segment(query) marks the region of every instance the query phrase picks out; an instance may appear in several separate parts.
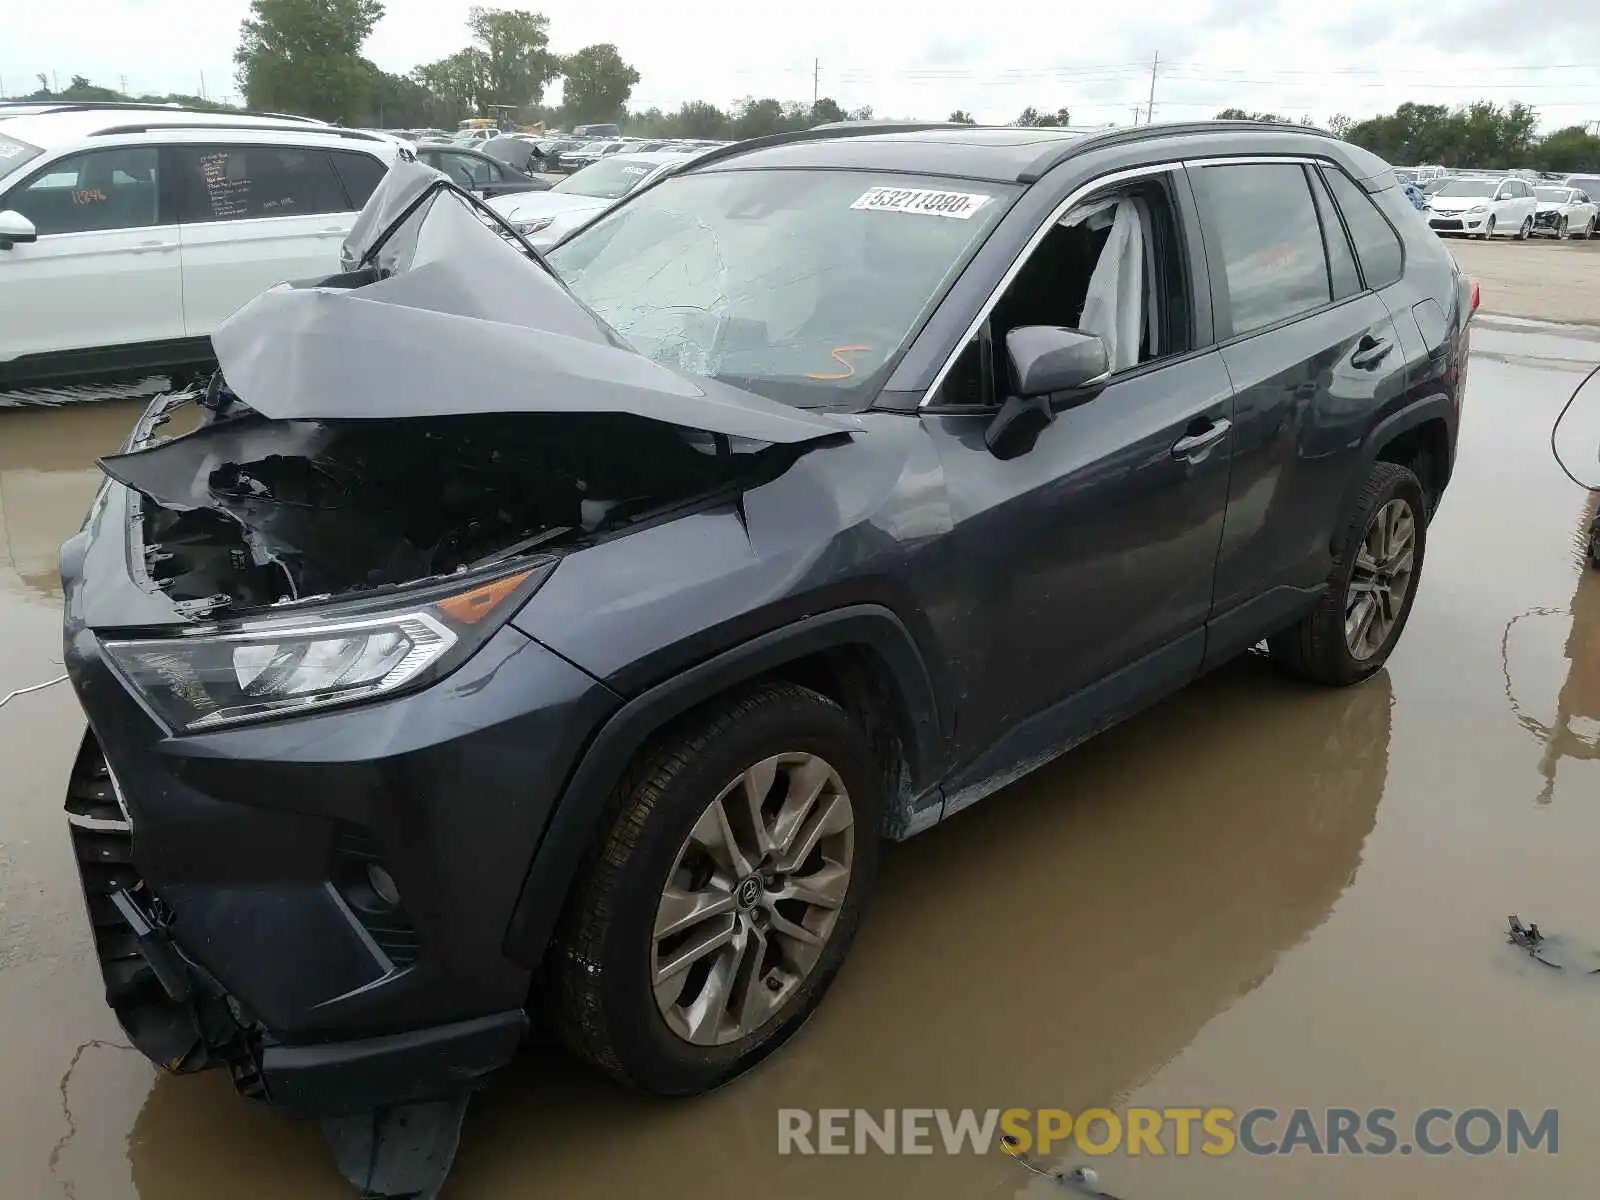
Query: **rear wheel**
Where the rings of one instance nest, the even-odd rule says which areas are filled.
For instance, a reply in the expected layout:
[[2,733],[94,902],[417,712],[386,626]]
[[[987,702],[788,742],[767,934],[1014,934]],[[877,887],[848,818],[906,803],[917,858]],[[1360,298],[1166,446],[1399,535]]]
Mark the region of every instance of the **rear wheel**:
[[1517,235],[1517,240],[1527,241],[1531,238],[1533,227],[1533,218],[1529,215],[1524,221]]
[[617,790],[574,888],[558,939],[553,997],[557,1027],[572,1050],[617,1078],[659,1094],[684,1095],[707,1091],[754,1066],[795,1032],[821,1000],[849,949],[874,878],[881,816],[880,778],[864,733],[834,701],[794,684],[772,683],[730,699],[673,730],[637,760]]
[[1268,639],[1273,660],[1292,673],[1317,683],[1340,686],[1356,683],[1380,670],[1400,638],[1413,604],[1425,553],[1427,501],[1418,478],[1405,466],[1378,461],[1372,469],[1356,501],[1345,531],[1344,550],[1330,572],[1325,594],[1315,610],[1292,627]]
[[1596,226],[1596,218],[1592,216],[1586,224],[1582,233],[1578,236],[1583,240],[1589,240],[1594,234]]

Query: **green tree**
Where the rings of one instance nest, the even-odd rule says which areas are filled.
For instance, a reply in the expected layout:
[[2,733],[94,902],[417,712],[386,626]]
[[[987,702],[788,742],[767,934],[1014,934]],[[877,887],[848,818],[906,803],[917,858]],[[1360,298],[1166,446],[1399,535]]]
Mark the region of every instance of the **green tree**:
[[1590,134],[1585,126],[1578,125],[1556,130],[1542,140],[1535,152],[1535,158],[1540,169],[1564,173],[1588,173],[1600,168],[1600,138]]
[[569,123],[614,121],[623,116],[633,87],[640,79],[639,71],[622,60],[615,44],[604,43],[586,46],[562,60],[564,82],[563,101],[564,119]]
[[955,123],[967,125],[975,125],[976,121],[969,113],[964,110],[956,109],[945,119],[951,123]]
[[821,97],[812,105],[810,113],[810,123],[814,125],[840,122],[847,119],[845,111],[832,97]]
[[1225,108],[1217,113],[1215,119],[1220,120],[1250,121],[1265,123],[1291,123],[1287,117],[1270,112],[1246,110],[1239,108]]
[[732,120],[732,136],[737,139],[753,138],[786,131],[789,127],[782,103],[774,98],[746,98],[739,106]]
[[251,0],[250,15],[241,24],[241,41],[235,53],[239,83],[248,107],[273,111],[295,112],[330,120],[354,120],[365,110],[373,80],[359,52],[385,9],[379,0]]
[[1070,109],[1061,108],[1052,113],[1044,113],[1029,105],[1012,124],[1019,127],[1060,127],[1070,124]]
[[673,134],[684,138],[718,140],[728,138],[731,134],[730,117],[714,104],[700,101],[691,101],[683,104],[671,118]]
[[473,37],[474,46],[483,56],[483,93],[479,103],[522,107],[538,104],[542,99],[545,86],[560,73],[560,61],[549,49],[549,22],[545,15],[524,10],[474,7],[469,10],[467,25]]
[[1354,119],[1345,114],[1340,113],[1330,117],[1327,126],[1328,130],[1340,139],[1347,139],[1350,131],[1355,123]]
[[411,78],[434,96],[441,112],[453,115],[457,121],[463,116],[479,112],[481,106],[488,102],[489,93],[487,57],[480,49],[469,47],[437,61],[414,68]]
[[466,111],[465,107],[451,106],[433,91],[413,78],[384,72],[371,63],[367,63],[371,80],[368,114],[364,124],[380,128],[452,127]]

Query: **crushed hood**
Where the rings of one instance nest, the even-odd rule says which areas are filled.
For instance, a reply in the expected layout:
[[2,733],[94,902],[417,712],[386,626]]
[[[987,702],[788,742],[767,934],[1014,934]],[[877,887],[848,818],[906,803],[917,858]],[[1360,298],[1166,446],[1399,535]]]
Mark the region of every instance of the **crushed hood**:
[[795,444],[854,431],[849,420],[797,409],[710,379],[686,376],[641,356],[584,306],[553,274],[512,243],[431,168],[404,160],[395,163],[358,218],[342,250],[347,272],[371,256],[382,278],[357,286],[283,284],[254,299],[221,325],[211,339],[228,388],[256,412],[273,419],[381,419],[524,413],[625,414],[757,442]]
[[523,221],[544,217],[553,217],[576,211],[594,212],[605,208],[616,201],[603,198],[556,191],[551,190],[541,192],[519,193],[494,198],[484,202],[509,219]]

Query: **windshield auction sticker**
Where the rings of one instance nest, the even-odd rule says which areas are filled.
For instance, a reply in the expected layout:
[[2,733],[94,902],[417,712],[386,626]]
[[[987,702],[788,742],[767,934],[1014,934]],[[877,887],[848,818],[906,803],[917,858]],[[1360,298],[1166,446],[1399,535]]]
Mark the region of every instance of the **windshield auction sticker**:
[[923,214],[965,220],[973,216],[991,197],[984,194],[878,186],[868,190],[851,205],[851,209]]

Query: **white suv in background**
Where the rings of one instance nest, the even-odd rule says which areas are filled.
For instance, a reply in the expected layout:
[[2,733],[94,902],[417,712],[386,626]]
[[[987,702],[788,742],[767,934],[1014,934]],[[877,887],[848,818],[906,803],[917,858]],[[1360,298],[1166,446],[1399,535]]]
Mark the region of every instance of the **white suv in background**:
[[295,118],[214,113],[153,105],[0,106],[0,391],[208,363],[210,332],[241,305],[277,282],[337,272],[340,244],[366,199],[406,144],[392,138]]
[[1532,186],[1525,180],[1509,177],[1480,177],[1460,176],[1450,179],[1427,196],[1425,214],[1432,229],[1439,233],[1461,233],[1486,239],[1495,236],[1527,239],[1533,234],[1537,203]]

